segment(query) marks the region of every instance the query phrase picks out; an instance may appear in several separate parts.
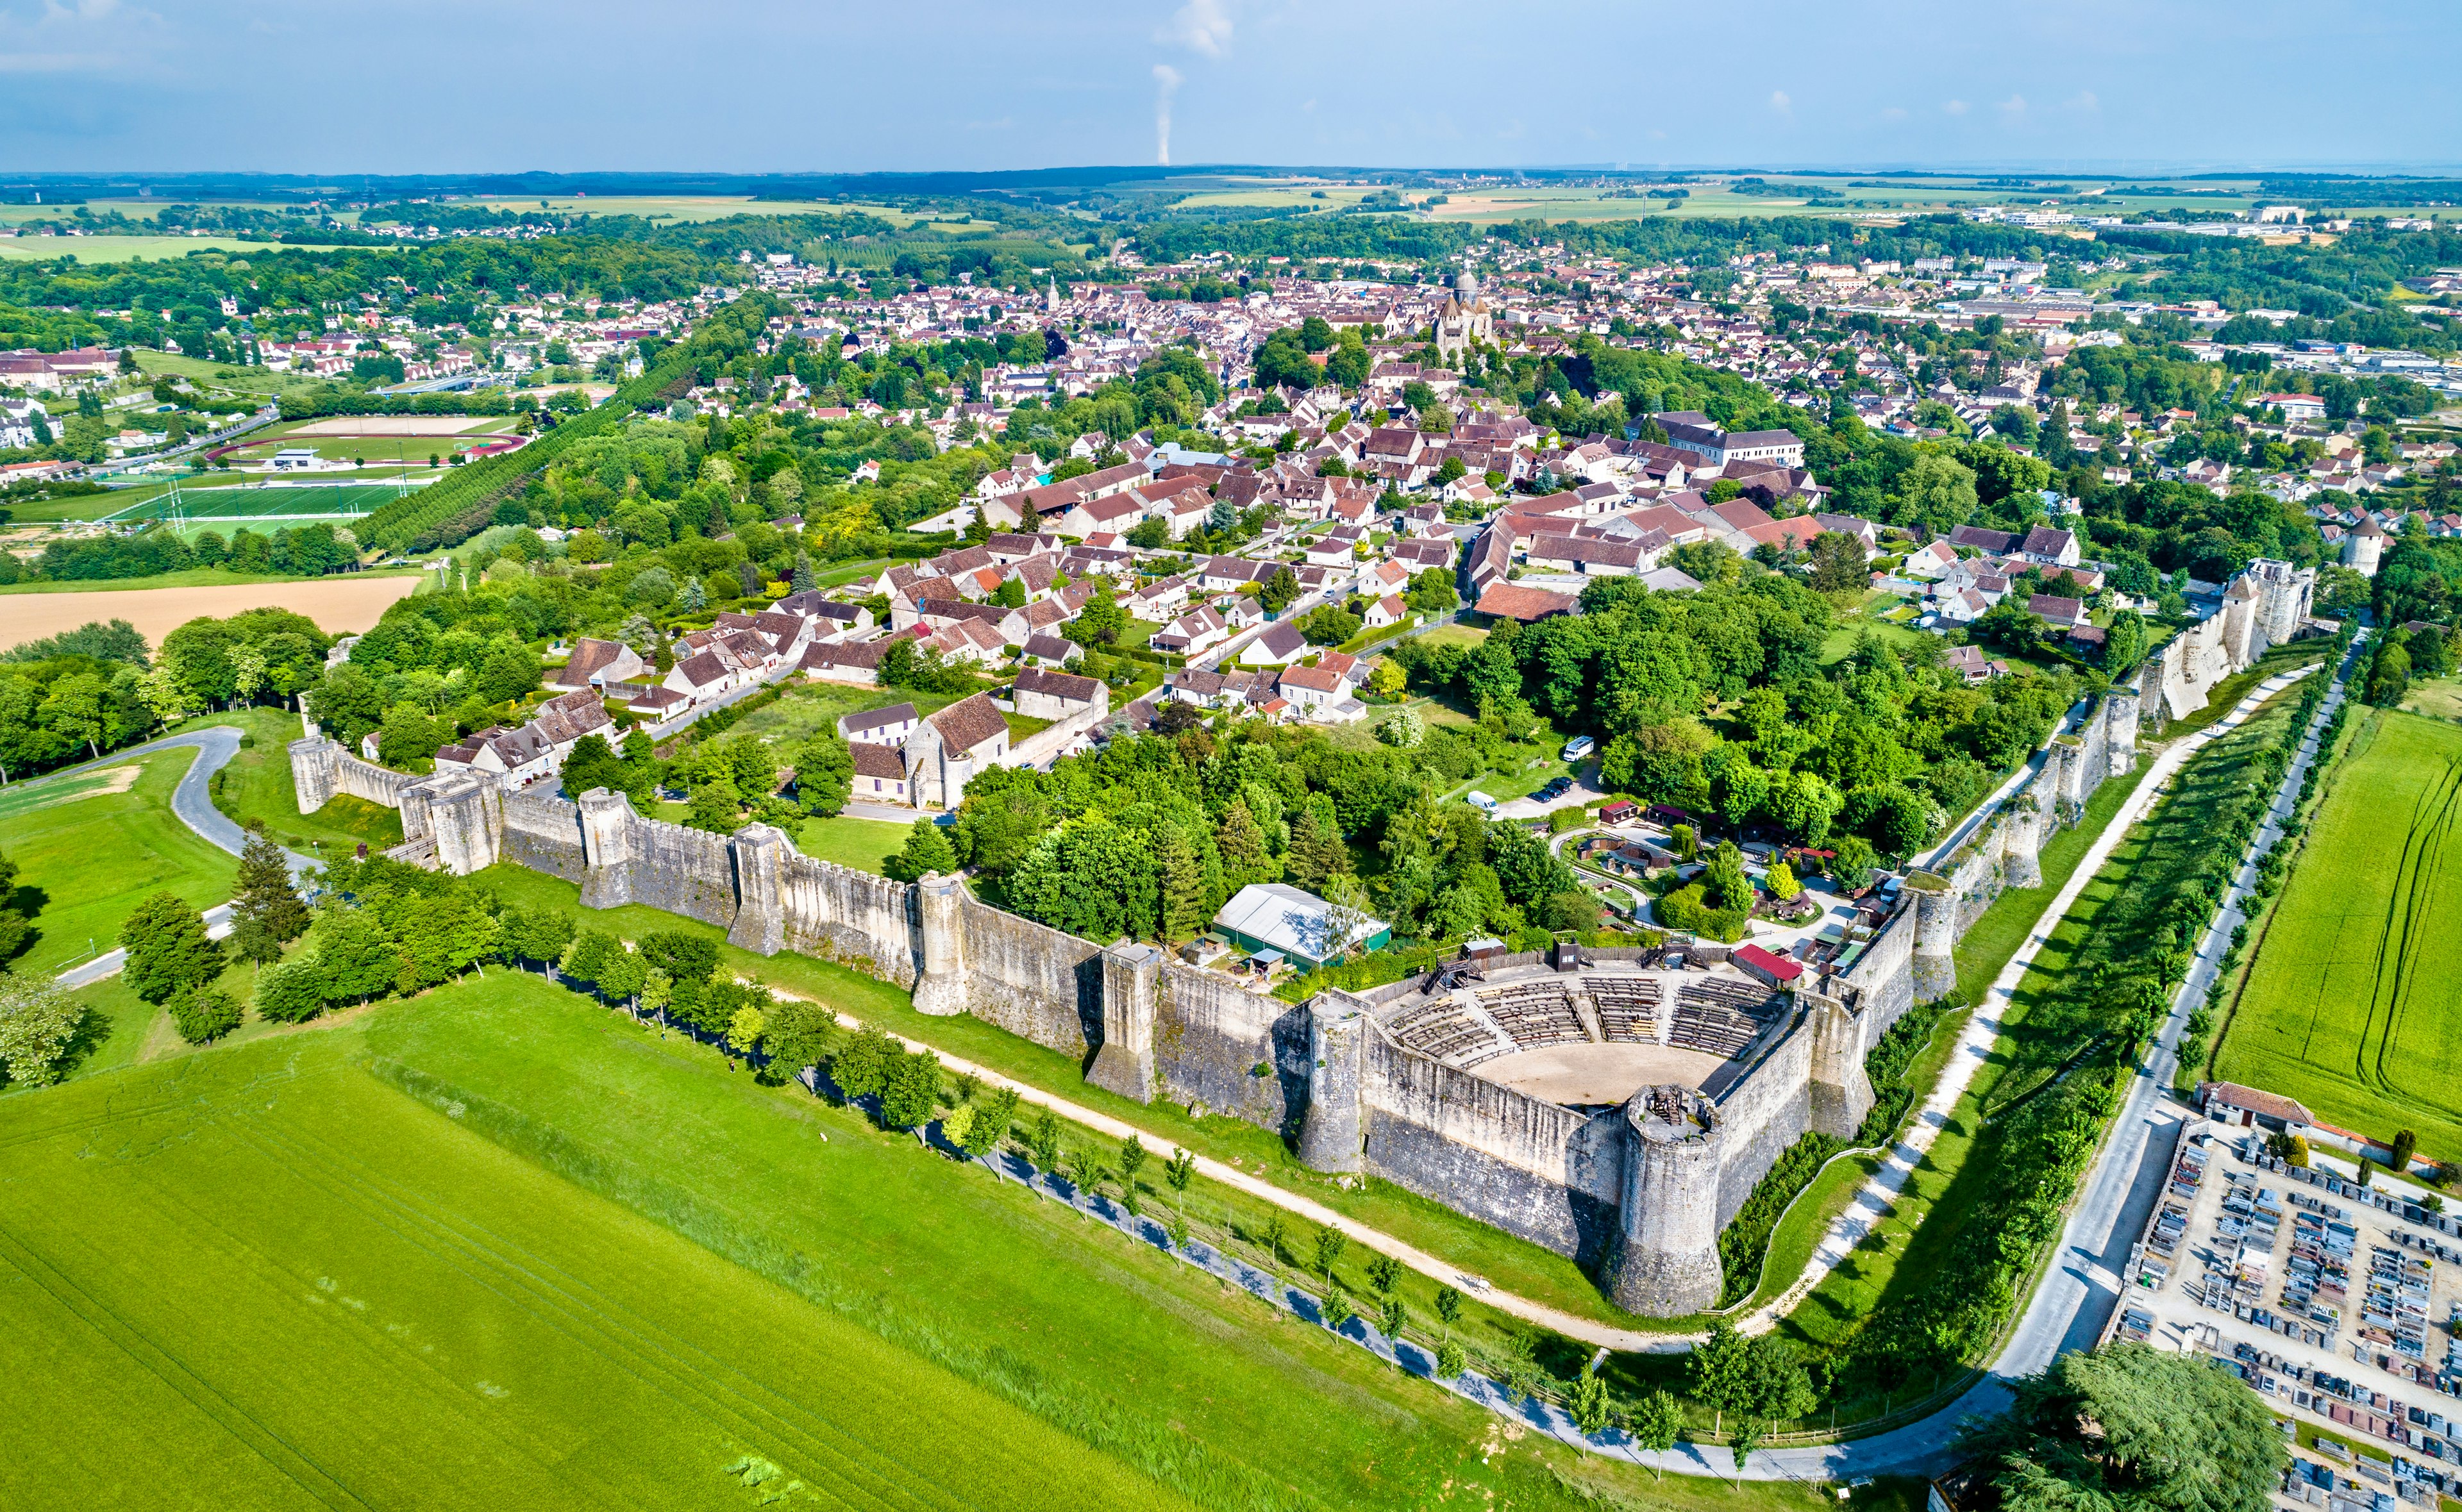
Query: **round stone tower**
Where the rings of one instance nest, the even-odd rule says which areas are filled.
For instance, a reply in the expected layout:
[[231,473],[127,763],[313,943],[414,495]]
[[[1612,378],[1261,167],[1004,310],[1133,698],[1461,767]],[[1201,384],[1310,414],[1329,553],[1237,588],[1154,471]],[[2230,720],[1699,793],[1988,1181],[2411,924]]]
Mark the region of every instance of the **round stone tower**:
[[1622,1192],[1620,1243],[1609,1264],[1609,1292],[1618,1306],[1648,1317],[1686,1316],[1716,1305],[1723,1280],[1717,1246],[1717,1201],[1723,1140],[1710,1098],[1681,1085],[1643,1088],[1626,1104],[1627,1148]]

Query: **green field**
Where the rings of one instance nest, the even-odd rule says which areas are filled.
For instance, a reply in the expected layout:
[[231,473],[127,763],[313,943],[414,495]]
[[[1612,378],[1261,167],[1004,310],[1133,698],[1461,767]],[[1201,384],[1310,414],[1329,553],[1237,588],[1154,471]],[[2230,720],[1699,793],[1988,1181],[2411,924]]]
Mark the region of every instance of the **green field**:
[[[1516,1433],[1480,1412],[1169,1259],[800,1091],[761,1088],[704,1048],[642,1027],[541,980],[497,968],[403,1004],[0,1100],[15,1200],[0,1222],[0,1273],[12,1323],[0,1333],[0,1494],[11,1506],[754,1506],[760,1496],[723,1473],[748,1455],[777,1464],[785,1505],[939,1508],[1582,1506],[1648,1503],[1686,1512],[1812,1512],[1818,1488],[1652,1479]],[[1897,1512],[1907,1488],[1886,1484],[1856,1503]]]
[[32,912],[38,938],[15,964],[18,970],[49,974],[116,944],[121,921],[140,899],[164,889],[202,908],[227,901],[237,860],[197,835],[170,812],[170,796],[197,753],[182,748],[108,764],[110,768],[140,767],[135,784],[116,792],[92,778],[69,775],[12,784],[0,800],[0,850],[20,866],[18,887],[38,894],[39,908]]
[[[198,251],[248,254],[293,249],[287,245],[244,241],[219,236],[23,236],[0,239],[0,258],[18,260],[48,260],[69,257],[85,264],[105,264],[182,258]],[[294,249],[314,251],[335,250],[332,246],[303,246]]]
[[2443,722],[2390,711],[2366,717],[2329,784],[2254,962],[2216,1061],[2216,1076],[2298,1098],[2322,1119],[2386,1141],[2403,1126],[2416,1130],[2423,1155],[2462,1158],[2462,1022],[2450,1009],[2462,982],[2462,847],[2452,843],[2462,823],[2462,730]]
[[368,514],[398,498],[402,490],[391,483],[266,486],[183,486],[176,494],[165,490],[128,506],[108,517],[121,523],[173,518],[175,512],[190,520],[221,520],[273,516],[348,517]]
[[880,874],[882,860],[900,852],[911,832],[910,824],[841,816],[807,818],[794,839],[801,853],[857,870]]

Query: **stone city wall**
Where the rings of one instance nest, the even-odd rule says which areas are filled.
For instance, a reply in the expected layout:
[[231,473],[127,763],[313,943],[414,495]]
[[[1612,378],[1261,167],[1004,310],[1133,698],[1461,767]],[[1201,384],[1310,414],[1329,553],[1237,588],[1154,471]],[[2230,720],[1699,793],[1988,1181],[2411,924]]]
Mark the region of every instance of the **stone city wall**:
[[1154,1034],[1155,1068],[1166,1096],[1273,1130],[1289,1129],[1307,1110],[1309,1070],[1307,1008],[1246,989],[1220,975],[1171,961],[1161,965]]
[[516,792],[503,797],[504,837],[500,848],[504,859],[577,884],[585,879],[588,864],[577,804],[546,794]]
[[966,895],[959,905],[967,994],[965,1011],[1035,1043],[1084,1061],[1102,1042],[1102,974],[1099,946],[987,905]]
[[1366,1168],[1378,1176],[1562,1254],[1593,1264],[1611,1246],[1623,1173],[1621,1111],[1584,1114],[1529,1096],[1401,1048],[1371,1029],[1362,1048]]
[[782,863],[780,884],[783,947],[842,962],[872,976],[911,988],[917,974],[909,885],[796,853],[789,841]]

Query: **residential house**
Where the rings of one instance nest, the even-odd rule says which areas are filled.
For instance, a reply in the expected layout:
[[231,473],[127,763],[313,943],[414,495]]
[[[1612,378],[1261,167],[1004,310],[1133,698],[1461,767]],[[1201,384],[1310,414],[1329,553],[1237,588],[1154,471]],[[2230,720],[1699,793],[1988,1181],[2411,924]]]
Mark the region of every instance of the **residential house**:
[[1148,644],[1156,651],[1184,656],[1199,654],[1228,638],[1232,633],[1231,627],[1222,616],[1210,607],[1194,609],[1153,636]]
[[957,808],[967,783],[982,771],[1002,764],[1009,749],[1009,726],[987,694],[978,693],[927,717],[908,739],[904,750],[913,802],[919,807]]
[[642,659],[630,647],[616,641],[584,637],[576,641],[564,666],[548,670],[542,679],[545,687],[566,691],[582,690],[633,680],[648,669]]
[[1301,632],[1289,621],[1272,624],[1240,649],[1236,659],[1240,665],[1248,667],[1285,666],[1307,655],[1308,647]]
[[1475,607],[1478,613],[1495,617],[1509,618],[1527,623],[1576,611],[1580,602],[1574,595],[1501,581],[1484,590]]
[[1098,713],[1108,707],[1108,690],[1100,680],[1038,669],[1021,670],[1013,681],[1013,699],[1018,714],[1030,718],[1059,722],[1094,709]]
[[894,746],[899,745],[920,725],[920,718],[914,704],[910,702],[842,716],[836,723],[837,732],[850,744],[871,744]]
[[904,758],[896,746],[863,743],[850,743],[853,770],[852,796],[855,800],[904,805],[910,802],[910,786]]

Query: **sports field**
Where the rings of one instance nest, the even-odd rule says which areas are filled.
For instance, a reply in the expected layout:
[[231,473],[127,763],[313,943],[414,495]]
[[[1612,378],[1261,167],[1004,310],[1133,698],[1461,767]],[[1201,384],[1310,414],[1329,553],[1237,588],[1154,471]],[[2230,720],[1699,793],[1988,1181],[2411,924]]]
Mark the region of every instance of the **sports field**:
[[[779,1504],[921,1508],[1583,1506],[1641,1499],[1674,1512],[1813,1512],[1814,1489],[1649,1479],[1503,1428],[1496,1419],[1177,1264],[793,1088],[762,1089],[705,1048],[659,1035],[537,978],[496,968],[412,1002],[0,1099],[15,1200],[0,1211],[0,1280],[11,1321],[0,1341],[0,1505],[746,1507],[797,1482]],[[756,1492],[723,1473],[749,1456],[780,1470]],[[1858,1505],[1906,1506],[1888,1486]]]
[[2462,1159],[2462,1017],[2451,1011],[2462,983],[2462,730],[2439,721],[2390,711],[2368,717],[2337,767],[2262,942],[2216,1061],[2217,1077],[2296,1097],[2322,1120],[2386,1141],[2405,1126],[2417,1131],[2422,1156]]
[[232,520],[256,517],[341,518],[367,514],[394,501],[401,491],[395,484],[387,483],[247,486],[186,486],[154,495],[109,516],[119,522],[170,519],[177,515],[189,520]]

